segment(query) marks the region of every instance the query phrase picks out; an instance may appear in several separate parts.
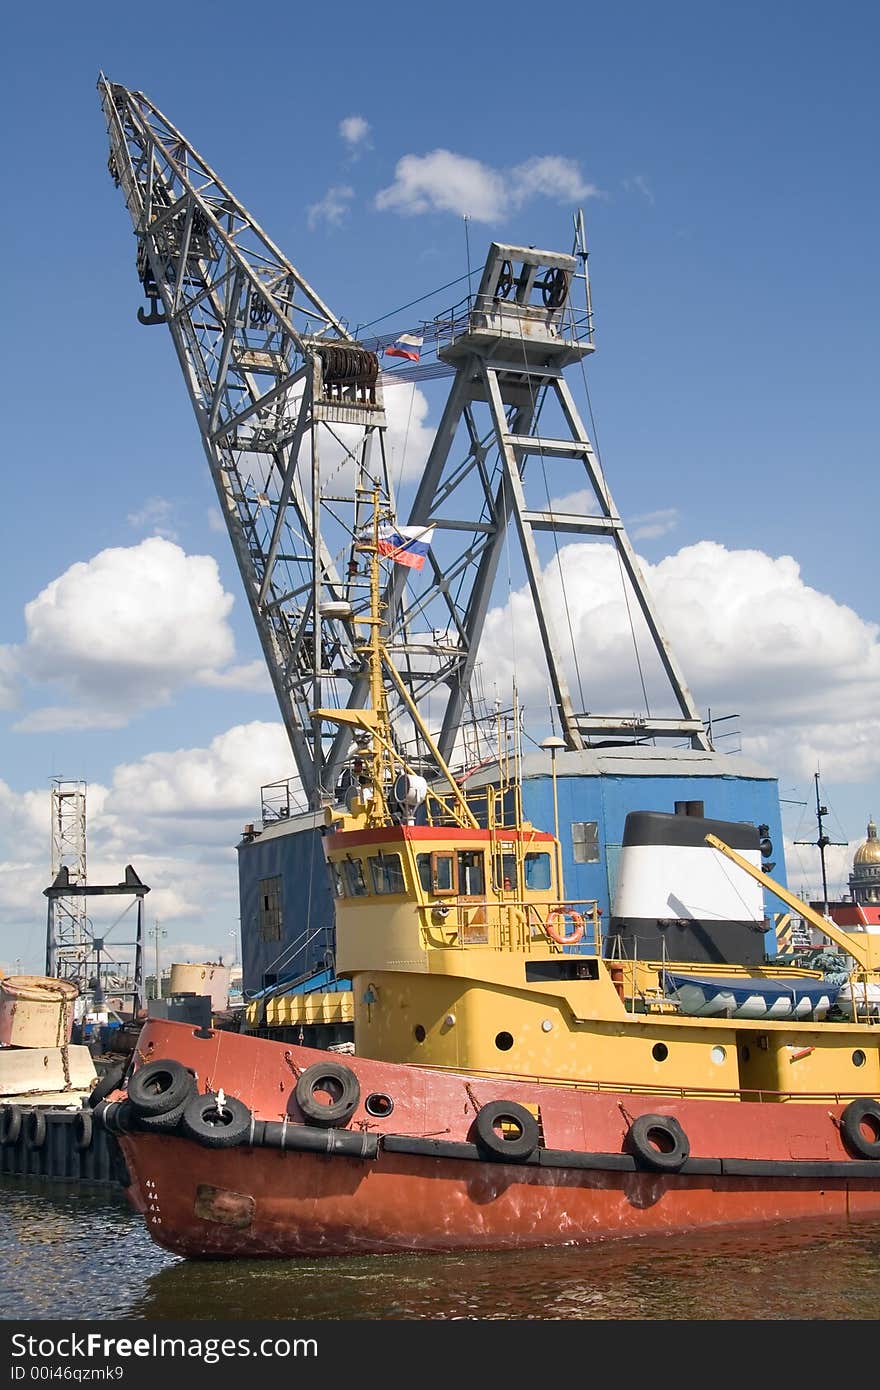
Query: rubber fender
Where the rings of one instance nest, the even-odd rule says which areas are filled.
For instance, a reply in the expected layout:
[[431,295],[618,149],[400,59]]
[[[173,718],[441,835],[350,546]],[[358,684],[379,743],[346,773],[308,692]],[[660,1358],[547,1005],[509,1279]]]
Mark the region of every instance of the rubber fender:
[[128,1099],[138,1116],[152,1116],[170,1112],[185,1104],[195,1091],[195,1080],[191,1072],[178,1061],[171,1059],[158,1059],[141,1067],[130,1077],[128,1085]]
[[[862,1158],[871,1159],[880,1159],[880,1103],[874,1098],[857,1098],[848,1104],[841,1115],[840,1124],[842,1136],[849,1147]],[[874,1138],[869,1138],[865,1132],[866,1127],[873,1132]]]
[[250,1136],[252,1113],[243,1102],[233,1097],[225,1097],[221,1105],[218,1101],[218,1096],[209,1093],[192,1096],[185,1106],[180,1123],[183,1135],[205,1146],[213,1148],[226,1148],[247,1142]]
[[495,1101],[482,1106],[477,1115],[474,1123],[475,1141],[484,1153],[504,1161],[521,1162],[527,1160],[537,1148],[539,1140],[539,1131],[536,1119],[529,1111],[515,1102]]
[[94,1119],[91,1108],[83,1108],[75,1114],[73,1122],[74,1144],[76,1150],[81,1152],[87,1150],[91,1145],[93,1135]]
[[317,1063],[307,1068],[297,1080],[294,1094],[297,1103],[307,1123],[325,1128],[345,1127],[357,1108],[360,1097],[360,1086],[354,1072],[343,1064],[330,1061]]
[[18,1141],[22,1125],[22,1112],[20,1106],[13,1104],[9,1104],[4,1106],[0,1112],[0,1145],[7,1146],[14,1146]]
[[627,1134],[626,1147],[641,1166],[659,1172],[678,1172],[690,1155],[689,1141],[681,1125],[675,1117],[655,1114],[645,1114],[634,1120]]
[[88,1097],[88,1104],[90,1108],[94,1109],[100,1101],[105,1099],[116,1090],[121,1087],[125,1071],[125,1063],[119,1063],[111,1066],[98,1081]]
[[25,1117],[25,1146],[30,1150],[40,1150],[45,1144],[47,1127],[45,1113],[39,1109],[34,1109]]

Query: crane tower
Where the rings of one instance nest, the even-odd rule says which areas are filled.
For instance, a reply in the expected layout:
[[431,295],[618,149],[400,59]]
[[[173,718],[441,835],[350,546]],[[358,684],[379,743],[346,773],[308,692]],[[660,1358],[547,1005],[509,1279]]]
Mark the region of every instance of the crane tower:
[[[150,308],[137,311],[142,324],[166,324],[172,335],[234,551],[306,797],[314,807],[331,798],[349,748],[349,733],[320,725],[312,712],[329,704],[362,707],[369,697],[357,620],[368,604],[356,546],[370,489],[379,491],[395,515],[385,450],[383,376],[376,353],[356,340],[201,157],[150,100],[101,76],[98,86],[110,136],[109,171],[124,195],[137,239],[137,271]],[[437,533],[421,577],[396,565],[385,592],[385,641],[406,692],[403,701],[390,689],[392,714],[410,700],[440,730],[439,751],[450,758],[467,704],[495,583],[508,537],[512,537],[531,599],[554,708],[567,747],[676,738],[702,749],[710,745],[639,571],[638,565],[563,373],[593,349],[585,248],[579,257],[493,243],[477,292],[437,325],[438,359],[455,377],[429,459],[416,489],[409,522]],[[570,654],[561,642],[559,605],[548,594],[548,576],[562,536],[601,540],[613,548],[672,700],[672,713],[597,714],[577,707],[569,675],[579,642],[572,630]],[[576,313],[571,292],[578,277],[587,285],[587,312]],[[553,468],[564,471],[557,497],[547,478]]]

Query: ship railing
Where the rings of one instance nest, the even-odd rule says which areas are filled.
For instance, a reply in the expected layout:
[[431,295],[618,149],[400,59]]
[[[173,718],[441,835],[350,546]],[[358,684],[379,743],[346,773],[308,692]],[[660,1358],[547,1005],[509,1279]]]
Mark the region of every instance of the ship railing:
[[[864,1092],[856,1088],[843,1091],[797,1091],[777,1090],[767,1087],[703,1087],[695,1085],[664,1085],[660,1083],[638,1083],[591,1079],[576,1080],[551,1074],[531,1074],[526,1078],[520,1073],[475,1068],[469,1065],[467,1075],[496,1081],[527,1082],[583,1092],[605,1094],[647,1095],[673,1099],[695,1099],[758,1103],[795,1103],[844,1105],[852,1100],[861,1098]],[[446,1066],[431,1062],[431,1071],[459,1074],[461,1069],[453,1065]]]
[[422,904],[422,931],[426,945],[436,944],[439,935],[445,948],[487,946],[500,951],[528,952],[549,947],[558,953],[589,957],[601,956],[603,949],[601,915],[597,900],[567,900],[563,902],[539,902],[506,894],[502,897],[458,898]]

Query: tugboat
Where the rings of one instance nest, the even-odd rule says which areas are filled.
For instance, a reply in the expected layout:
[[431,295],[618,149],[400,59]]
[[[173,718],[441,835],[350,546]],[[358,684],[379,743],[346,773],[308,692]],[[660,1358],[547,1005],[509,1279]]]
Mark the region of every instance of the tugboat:
[[[353,982],[354,1052],[346,1055],[155,1019],[146,1022],[121,1087],[96,1107],[96,1117],[118,1137],[128,1166],[128,1196],[159,1245],[187,1257],[279,1257],[538,1247],[816,1217],[849,1219],[880,1214],[880,1023],[872,1016],[833,1021],[834,988],[817,972],[731,959],[730,943],[761,936],[763,886],[808,918],[812,910],[762,872],[757,827],[690,816],[631,814],[621,862],[618,918],[605,925],[595,903],[565,900],[558,839],[524,820],[516,764],[508,783],[467,796],[446,768],[382,645],[380,505],[374,493],[371,533],[358,546],[369,557],[371,598],[361,653],[372,691],[368,708],[316,709],[314,719],[350,731],[354,747],[344,809],[326,808],[325,852],[337,897],[337,969]],[[385,692],[395,685],[447,781],[431,784],[398,752]],[[840,932],[838,943],[853,962],[852,981],[877,979],[880,937]],[[632,949],[633,927],[651,917],[687,955],[640,960]]]

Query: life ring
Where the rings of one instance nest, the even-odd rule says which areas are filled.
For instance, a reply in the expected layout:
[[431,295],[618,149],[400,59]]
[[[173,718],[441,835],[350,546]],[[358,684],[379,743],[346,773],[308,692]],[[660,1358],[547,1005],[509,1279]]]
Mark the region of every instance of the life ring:
[[[868,1159],[880,1159],[880,1102],[871,1098],[858,1098],[848,1104],[841,1115],[840,1122],[841,1132],[845,1141],[860,1157]],[[874,1132],[874,1139],[869,1139],[865,1133],[865,1127]]]
[[[551,909],[544,924],[545,932],[551,940],[562,946],[567,946],[578,944],[584,937],[586,922],[584,917],[581,913],[562,907],[556,907]],[[573,929],[570,934],[566,934],[562,931],[557,929],[556,924],[559,918],[563,923],[570,922]]]
[[[297,1080],[295,1091],[295,1099],[307,1123],[325,1127],[342,1127],[346,1125],[356,1110],[360,1097],[360,1087],[356,1075],[347,1067],[336,1062],[315,1063],[306,1069]],[[328,1099],[318,1099],[319,1095]]]
[[0,1146],[14,1146],[17,1142],[21,1131],[22,1119],[22,1113],[20,1107],[14,1104],[10,1104],[3,1107],[0,1117]]
[[119,1063],[111,1066],[103,1075],[92,1090],[88,1098],[89,1107],[93,1109],[100,1101],[105,1099],[114,1091],[120,1088],[125,1072],[125,1063]]
[[74,1146],[77,1151],[85,1151],[91,1146],[93,1132],[93,1117],[91,1109],[84,1108],[76,1113],[73,1120]]
[[[477,1145],[489,1156],[505,1161],[522,1162],[527,1160],[537,1148],[539,1140],[539,1131],[536,1119],[529,1111],[515,1102],[495,1101],[482,1106],[476,1117],[474,1128]],[[510,1133],[511,1128],[516,1132]]]
[[25,1147],[35,1152],[43,1147],[46,1137],[46,1117],[42,1110],[36,1109],[27,1114],[25,1126]]
[[154,1116],[171,1112],[186,1104],[195,1090],[195,1080],[191,1072],[178,1061],[171,1059],[161,1059],[145,1064],[134,1073],[128,1082],[128,1098],[137,1116]]
[[678,1120],[673,1117],[655,1114],[644,1114],[634,1120],[627,1134],[627,1148],[642,1166],[660,1172],[677,1172],[682,1168],[690,1153],[689,1140]]
[[252,1116],[249,1107],[234,1097],[224,1097],[222,1104],[216,1094],[193,1095],[184,1108],[180,1123],[184,1135],[209,1148],[227,1148],[245,1142],[250,1136]]

